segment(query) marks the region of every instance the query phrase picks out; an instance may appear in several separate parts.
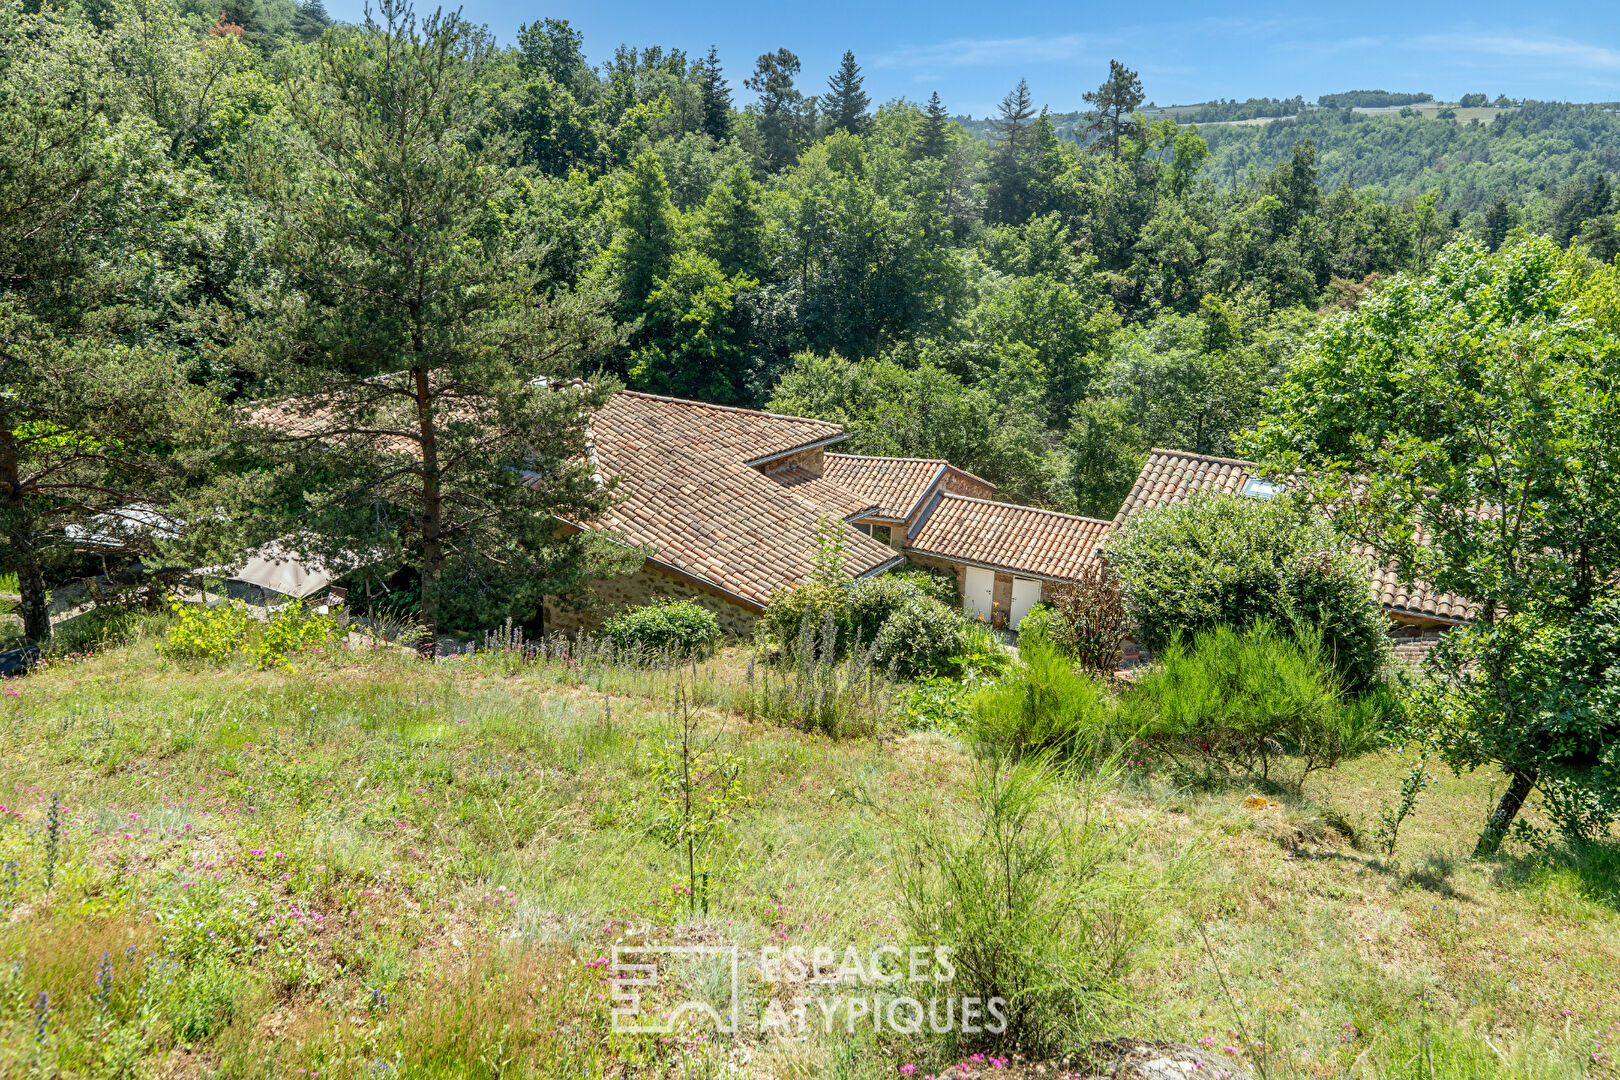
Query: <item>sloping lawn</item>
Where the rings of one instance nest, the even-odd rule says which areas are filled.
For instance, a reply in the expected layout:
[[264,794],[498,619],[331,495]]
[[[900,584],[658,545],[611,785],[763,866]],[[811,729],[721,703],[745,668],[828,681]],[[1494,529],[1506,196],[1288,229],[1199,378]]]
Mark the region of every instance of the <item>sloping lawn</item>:
[[[974,764],[958,742],[927,732],[834,741],[733,713],[748,659],[731,653],[681,672],[593,671],[479,658],[429,665],[390,652],[301,657],[294,672],[176,665],[156,657],[149,639],[0,685],[0,1073],[10,1076],[912,1076],[936,1075],[953,1063],[943,1044],[888,1031],[764,1035],[758,1026],[779,988],[744,979],[741,1035],[615,1034],[608,960],[615,942],[871,949],[907,940],[896,879],[895,814],[969,783]],[[1364,838],[1406,766],[1391,755],[1362,758],[1312,777],[1301,798],[1236,789],[1184,790],[1139,769],[1092,793],[1130,840],[1121,856],[1148,886],[1137,902],[1151,928],[1129,974],[1128,1033],[1212,1045],[1264,1076],[1615,1076],[1609,1049],[1620,1036],[1620,871],[1613,850],[1516,852],[1485,865],[1466,859],[1498,779],[1443,776],[1405,825],[1394,858],[1380,858]],[[693,703],[704,778],[735,768],[728,824],[712,831],[705,911],[690,896],[685,855],[669,834],[670,744],[679,738],[676,686]],[[696,961],[658,999],[725,997],[717,972]]]

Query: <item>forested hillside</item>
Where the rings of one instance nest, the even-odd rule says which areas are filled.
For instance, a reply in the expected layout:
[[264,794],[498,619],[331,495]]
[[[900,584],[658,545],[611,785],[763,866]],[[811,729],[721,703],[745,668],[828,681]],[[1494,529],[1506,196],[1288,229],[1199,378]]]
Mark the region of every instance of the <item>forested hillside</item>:
[[[390,552],[411,529],[433,538],[424,574],[462,574],[487,597],[508,576],[535,590],[577,581],[578,561],[533,562],[532,516],[485,480],[521,443],[568,461],[583,444],[567,409],[532,389],[588,375],[597,394],[610,384],[838,420],[855,434],[853,450],[948,459],[995,481],[1006,498],[1110,517],[1151,445],[1225,455],[1256,417],[1263,390],[1323,312],[1355,306],[1380,275],[1426,269],[1449,239],[1475,233],[1493,249],[1516,223],[1615,254],[1607,171],[1614,116],[1601,110],[1533,105],[1481,126],[1324,110],[1252,130],[1142,122],[1140,80],[1116,61],[1067,140],[1021,84],[1007,96],[987,141],[951,122],[944,100],[870,102],[853,54],[834,73],[806,72],[789,48],[747,59],[626,45],[596,68],[566,21],[536,21],[505,43],[453,16],[420,21],[393,2],[364,27],[331,25],[319,3],[228,0],[224,9],[175,0],[111,0],[87,8],[0,6],[0,67],[6,95],[0,268],[8,386],[31,388],[0,403],[0,427],[30,454],[58,454],[56,486],[12,484],[7,535],[28,566],[72,559],[67,530],[117,506],[168,504],[212,472],[211,508],[233,503],[263,536],[297,521],[349,540],[364,527]],[[292,394],[331,394],[322,437],[246,448],[230,433],[197,436],[190,459],[167,444],[233,408]],[[431,464],[410,474],[418,507],[391,524],[377,508],[401,480],[380,459],[378,431],[419,443]],[[587,517],[595,503],[558,464],[536,506]],[[488,438],[433,424],[476,403],[503,426]],[[378,427],[379,403],[409,399],[410,424]],[[38,433],[94,431],[94,453]],[[315,441],[353,454],[298,457]],[[419,370],[410,388],[386,380]]]

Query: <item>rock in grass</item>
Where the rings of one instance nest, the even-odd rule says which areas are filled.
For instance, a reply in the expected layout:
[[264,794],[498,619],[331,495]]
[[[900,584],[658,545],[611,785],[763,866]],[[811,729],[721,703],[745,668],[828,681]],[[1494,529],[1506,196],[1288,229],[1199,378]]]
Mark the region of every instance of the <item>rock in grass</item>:
[[1088,1051],[1089,1066],[1095,1075],[1117,1080],[1187,1080],[1192,1077],[1210,1080],[1251,1080],[1250,1074],[1232,1060],[1221,1054],[1188,1044],[1121,1039],[1091,1045]]

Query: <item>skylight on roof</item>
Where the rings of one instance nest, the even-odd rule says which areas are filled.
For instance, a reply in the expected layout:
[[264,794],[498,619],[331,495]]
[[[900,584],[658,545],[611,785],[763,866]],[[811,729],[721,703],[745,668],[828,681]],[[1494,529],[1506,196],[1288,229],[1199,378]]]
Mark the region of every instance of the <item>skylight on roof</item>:
[[1285,485],[1277,482],[1269,481],[1258,478],[1250,478],[1245,483],[1242,489],[1242,494],[1249,497],[1260,499],[1271,499],[1285,491]]

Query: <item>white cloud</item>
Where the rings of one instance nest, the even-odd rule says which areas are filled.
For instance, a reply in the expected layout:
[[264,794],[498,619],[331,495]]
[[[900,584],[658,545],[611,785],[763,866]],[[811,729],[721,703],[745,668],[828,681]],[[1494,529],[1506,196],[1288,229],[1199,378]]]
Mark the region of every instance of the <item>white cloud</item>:
[[993,39],[957,39],[932,45],[903,47],[877,57],[874,67],[885,68],[996,66],[1023,63],[1053,63],[1079,59],[1105,48],[1110,43],[1108,39],[1079,34],[1065,34],[1049,37],[1028,37]]
[[1602,70],[1620,70],[1620,51],[1600,45],[1590,44],[1563,38],[1537,38],[1504,33],[1431,35],[1415,39],[1414,43],[1420,47],[1450,51],[1459,50],[1505,57],[1549,60],[1579,68]]

